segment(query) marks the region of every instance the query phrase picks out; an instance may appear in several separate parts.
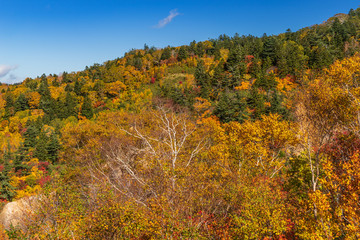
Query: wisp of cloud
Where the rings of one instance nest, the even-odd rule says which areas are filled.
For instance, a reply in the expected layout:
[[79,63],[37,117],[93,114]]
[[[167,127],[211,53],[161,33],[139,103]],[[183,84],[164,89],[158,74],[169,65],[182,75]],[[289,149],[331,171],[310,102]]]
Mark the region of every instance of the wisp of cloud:
[[162,28],[164,27],[173,20],[173,18],[181,14],[177,12],[177,9],[173,9],[175,10],[171,10],[168,16],[165,18],[159,21],[157,25],[154,27],[158,28]]
[[18,66],[4,65],[0,65],[0,77],[4,77],[5,76],[12,70],[16,69],[17,67]]

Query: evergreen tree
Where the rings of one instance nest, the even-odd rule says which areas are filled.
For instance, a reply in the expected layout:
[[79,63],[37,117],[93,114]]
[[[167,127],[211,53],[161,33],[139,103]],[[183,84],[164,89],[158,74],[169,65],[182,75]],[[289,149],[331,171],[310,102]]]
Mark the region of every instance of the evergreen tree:
[[57,75],[55,73],[54,78],[54,80],[52,82],[52,86],[59,87],[60,86],[60,82]]
[[25,110],[29,108],[28,101],[23,93],[21,93],[17,99],[14,106],[15,106],[15,111],[21,111]]
[[41,80],[38,91],[40,95],[45,96],[50,96],[50,92],[46,76],[44,73],[41,77]]
[[201,96],[205,98],[207,98],[208,97],[211,85],[210,84],[210,79],[208,74],[206,71],[203,61],[199,61],[197,65],[194,76],[195,76],[196,83],[199,87],[200,85]]
[[65,89],[66,92],[70,92],[74,90],[72,86],[70,85],[72,84],[66,84]]
[[77,109],[76,111],[77,102],[76,98],[69,92],[67,92],[65,100],[64,113],[64,118],[67,118],[71,116],[76,116],[77,118]]
[[302,70],[305,69],[307,60],[308,58],[304,53],[304,48],[300,45],[293,41],[285,41],[281,46],[279,51],[278,54],[278,66],[283,75],[289,74],[296,75]]
[[194,39],[191,43],[190,41],[189,48],[189,52],[191,55],[195,55],[196,42]]
[[247,72],[246,71],[245,54],[244,50],[241,46],[237,46],[235,47],[230,49],[229,56],[227,61],[225,65],[225,69],[231,73],[231,78],[225,80],[228,80],[222,84],[225,87],[231,89],[239,84],[242,78],[242,75]]
[[35,80],[31,78],[26,78],[25,82],[25,86],[33,91],[35,91],[36,90],[38,86],[38,82]]
[[145,42],[143,50],[144,49],[146,51],[150,50],[149,49],[149,47]]
[[293,34],[290,28],[288,28],[285,33],[286,40],[293,40]]
[[171,49],[172,48],[168,47],[164,49],[163,50],[163,51],[161,55],[160,60],[166,60],[170,58],[171,56]]
[[253,85],[253,87],[258,88],[260,88],[266,91],[270,90],[275,88],[277,84],[274,74],[263,74],[261,75],[260,75]]
[[39,108],[43,110],[45,114],[50,115],[51,119],[55,118],[55,117],[57,113],[55,110],[56,107],[54,103],[56,101],[49,95],[42,95],[40,99]]
[[15,174],[22,175],[26,174],[30,167],[28,165],[24,164],[25,159],[26,161],[26,156],[25,152],[21,151],[21,147],[16,153],[16,155],[13,162],[13,166],[12,167]]
[[211,84],[213,89],[219,90],[223,87],[223,83],[226,82],[227,76],[225,73],[224,66],[224,62],[222,61],[215,67],[214,72],[214,74],[211,80]]
[[348,15],[352,17],[356,16],[356,11],[355,13],[354,9],[351,8],[349,11]]
[[9,117],[14,115],[15,113],[14,100],[13,96],[9,91],[7,94],[6,92],[5,102],[6,100],[5,109],[5,113],[4,118],[9,118]]
[[3,165],[3,169],[0,173],[0,198],[8,201],[12,201],[13,197],[15,197],[15,189],[10,183],[11,180],[9,175],[11,168],[10,162],[11,158],[10,144],[8,142],[8,146],[7,149],[4,154],[3,161],[1,161],[5,164]]
[[84,101],[81,107],[81,115],[87,117],[85,118],[91,119],[93,116],[93,110],[92,103],[89,97],[87,95],[84,99]]
[[188,59],[188,54],[185,46],[181,46],[179,50],[178,56],[177,57],[178,61],[181,61],[186,59],[187,57]]
[[139,70],[142,69],[142,65],[143,66],[141,57],[135,57],[134,59],[133,66]]
[[277,90],[274,90],[271,95],[270,102],[271,105],[268,112],[271,113],[277,113],[283,117],[284,119],[288,119],[290,115],[289,110],[282,104],[283,100],[283,97],[281,96]]
[[57,135],[54,133],[52,133],[49,138],[48,145],[47,143],[46,147],[48,158],[52,163],[55,163],[58,159],[58,152],[60,148],[60,144]]
[[39,161],[44,161],[48,160],[48,155],[46,147],[47,146],[48,138],[44,132],[41,132],[39,135],[39,137],[35,147],[34,156],[34,157],[39,159]]
[[252,88],[250,91],[250,95],[248,99],[247,100],[248,105],[252,112],[251,116],[253,120],[254,119],[258,119],[262,116],[261,115],[265,113],[265,98],[263,94],[259,93],[259,92],[258,88],[252,87]]
[[271,62],[272,65],[275,64],[276,58],[276,51],[277,41],[275,37],[269,37],[265,39],[263,47],[263,52],[262,50],[261,57],[264,59],[268,58],[272,61]]
[[204,46],[202,42],[198,42],[196,45],[195,50],[195,55],[197,55],[199,57],[203,57],[204,53],[205,53],[204,50]]
[[24,134],[24,142],[23,144],[25,149],[34,148],[36,144],[37,140],[36,139],[39,133],[39,129],[31,122],[28,121],[26,131]]
[[76,95],[80,96],[81,95],[81,91],[82,85],[77,79],[74,84],[74,91],[76,94]]
[[0,199],[2,199],[6,200],[10,202],[15,196],[15,189],[10,183],[11,180],[9,176],[9,173],[11,169],[9,164],[8,161],[5,161],[3,170],[0,173]]
[[214,110],[214,114],[223,122],[227,122],[234,121],[243,122],[246,118],[247,120],[248,115],[246,111],[247,106],[246,97],[246,93],[240,92],[233,93],[231,92],[223,92],[220,96],[217,104]]
[[333,57],[329,51],[326,47],[321,45],[321,46],[314,47],[314,48],[312,51],[309,55],[309,66],[315,69],[321,69],[330,65],[333,61]]
[[64,71],[62,74],[62,83],[70,83],[71,81],[71,79],[68,73]]
[[338,48],[342,48],[345,41],[347,37],[346,30],[344,27],[344,23],[343,25],[338,18],[335,18],[334,22],[332,24],[332,31],[334,34],[335,35],[332,41],[333,41],[334,45],[338,47]]

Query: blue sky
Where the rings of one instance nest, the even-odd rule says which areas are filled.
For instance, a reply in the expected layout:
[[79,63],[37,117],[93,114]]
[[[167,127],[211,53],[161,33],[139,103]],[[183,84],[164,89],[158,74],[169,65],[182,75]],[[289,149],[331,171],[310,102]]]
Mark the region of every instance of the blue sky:
[[216,38],[221,34],[226,34],[232,36],[236,33],[243,35],[250,34],[260,36],[264,33],[271,34],[278,34],[290,28],[294,31],[307,26],[320,23],[337,13],[348,13],[350,8],[356,9],[360,5],[360,1],[340,0],[267,1],[263,0],[255,1],[225,1],[214,0],[200,1],[193,0],[169,1],[130,0],[124,1],[112,0],[0,0],[0,82],[12,83],[21,81],[28,77],[35,77],[44,74],[78,71],[91,65],[120,57],[127,51],[133,48],[142,48],[145,42],[148,46],[163,47],[168,45],[175,46],[187,44],[194,40],[201,41],[211,38]]

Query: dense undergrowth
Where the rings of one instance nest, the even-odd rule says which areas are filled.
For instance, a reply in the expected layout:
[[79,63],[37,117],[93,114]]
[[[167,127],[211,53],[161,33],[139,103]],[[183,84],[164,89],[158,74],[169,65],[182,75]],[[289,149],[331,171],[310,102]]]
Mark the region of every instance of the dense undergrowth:
[[23,227],[4,231],[3,238],[22,239],[354,239],[359,238],[360,214],[358,204],[360,189],[359,161],[360,65],[359,44],[360,10],[351,10],[348,15],[339,15],[322,24],[274,36],[225,36],[184,46],[161,49],[148,48],[130,51],[122,58],[88,67],[84,71],[27,79],[19,85],[1,85],[0,107],[1,199],[6,202],[41,193],[42,197],[36,210],[25,217],[26,222]]

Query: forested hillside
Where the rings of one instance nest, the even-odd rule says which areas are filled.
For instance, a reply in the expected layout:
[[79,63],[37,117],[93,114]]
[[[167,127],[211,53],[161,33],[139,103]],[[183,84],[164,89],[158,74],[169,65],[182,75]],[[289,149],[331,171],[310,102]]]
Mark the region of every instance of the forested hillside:
[[22,83],[13,85],[2,84],[0,98],[0,198],[3,204],[32,195],[42,196],[35,211],[26,213],[24,225],[2,230],[2,238],[18,239],[360,239],[360,164],[360,82],[360,8],[331,18],[326,22],[293,32],[289,29],[285,33],[274,36],[226,36],[182,46],[159,49],[147,46],[129,51],[124,57],[88,67],[83,71],[25,79]]

